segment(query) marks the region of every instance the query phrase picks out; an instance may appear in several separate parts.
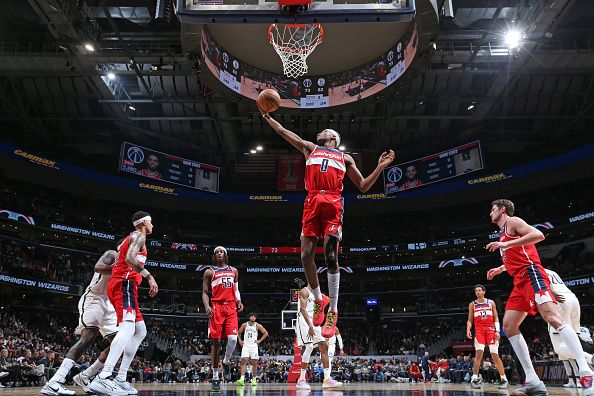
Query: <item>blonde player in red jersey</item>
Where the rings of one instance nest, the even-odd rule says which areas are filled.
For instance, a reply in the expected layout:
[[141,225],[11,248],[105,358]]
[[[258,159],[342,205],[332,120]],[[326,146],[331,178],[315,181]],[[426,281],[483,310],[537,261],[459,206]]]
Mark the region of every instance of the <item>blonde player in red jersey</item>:
[[[340,135],[332,129],[326,129],[316,135],[317,144],[304,140],[295,133],[285,128],[268,114],[260,109],[264,118],[274,130],[278,134],[303,154],[306,159],[305,186],[308,193],[304,204],[301,239],[301,260],[308,283],[315,300],[312,321],[314,326],[322,326],[322,336],[329,339],[334,335],[338,318],[338,299],[340,279],[340,271],[338,261],[339,244],[342,238],[343,208],[342,192],[344,175],[347,174],[355,186],[362,192],[367,192],[395,157],[394,151],[384,152],[379,158],[377,167],[368,177],[364,178],[350,155],[337,150],[340,144]],[[320,289],[316,265],[314,261],[317,243],[320,238],[324,239],[323,247],[328,279],[329,299],[324,298]],[[328,313],[324,324],[324,310],[329,304]]]
[[563,320],[551,289],[549,279],[541,263],[535,244],[545,239],[541,231],[529,225],[519,217],[514,217],[514,203],[506,199],[499,199],[492,202],[490,215],[492,223],[497,224],[501,231],[499,241],[487,244],[486,249],[493,253],[499,249],[504,265],[489,270],[487,274],[488,281],[506,270],[513,278],[514,287],[507,301],[503,321],[503,328],[526,374],[526,383],[512,394],[526,394],[530,395],[546,393],[545,385],[538,377],[530,359],[528,346],[520,331],[520,326],[527,315],[535,315],[537,311],[547,323],[557,330],[560,338],[567,346],[568,353],[578,362],[580,381],[583,388],[583,395],[593,395],[592,378],[593,373],[588,366],[578,336],[571,327]]
[[471,387],[478,390],[481,386],[481,381],[479,377],[479,370],[485,348],[488,345],[491,354],[501,378],[501,382],[497,388],[502,389],[508,388],[509,384],[505,374],[504,366],[498,353],[498,349],[500,336],[500,326],[495,302],[485,298],[486,289],[484,285],[478,284],[473,287],[475,293],[476,299],[469,304],[469,313],[467,323],[467,338],[472,339],[472,335],[471,330],[474,324],[475,332],[475,357],[473,365],[473,373],[471,381]]
[[[112,269],[112,275],[107,287],[108,297],[116,312],[118,327],[118,331],[111,344],[111,348],[101,373],[93,380],[89,386],[90,390],[98,394],[119,395],[133,395],[139,393],[126,380],[127,371],[133,359],[140,344],[146,335],[147,331],[138,303],[138,287],[144,277],[148,280],[150,289],[148,294],[153,298],[158,292],[158,286],[153,276],[144,267],[147,257],[146,236],[152,233],[153,228],[152,219],[147,212],[139,211],[133,215],[132,222],[135,229],[120,245],[117,262]],[[117,377],[112,381],[112,372],[121,355],[123,355]]]
[[[202,298],[206,313],[210,318],[209,323],[208,336],[211,340],[211,365],[213,373],[212,392],[220,392],[219,365],[219,352],[221,340],[226,338],[227,342],[225,356],[223,361],[224,375],[230,379],[230,373],[228,364],[237,343],[238,329],[238,313],[244,311],[238,285],[238,273],[237,269],[229,265],[227,251],[224,247],[219,246],[214,249],[213,258],[213,266],[204,272]],[[209,298],[210,291],[213,299]]]

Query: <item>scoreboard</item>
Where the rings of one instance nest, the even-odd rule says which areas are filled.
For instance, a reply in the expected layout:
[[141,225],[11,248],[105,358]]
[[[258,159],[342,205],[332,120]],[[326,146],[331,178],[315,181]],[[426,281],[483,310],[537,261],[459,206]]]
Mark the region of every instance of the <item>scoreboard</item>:
[[191,188],[217,193],[219,192],[219,180],[220,168],[212,165],[210,165],[164,153],[127,142],[124,142],[121,149],[119,170],[155,180],[180,185]]
[[428,156],[418,159],[386,168],[383,173],[385,194],[389,194],[409,190],[483,169],[483,160],[479,141],[475,141],[470,143]]

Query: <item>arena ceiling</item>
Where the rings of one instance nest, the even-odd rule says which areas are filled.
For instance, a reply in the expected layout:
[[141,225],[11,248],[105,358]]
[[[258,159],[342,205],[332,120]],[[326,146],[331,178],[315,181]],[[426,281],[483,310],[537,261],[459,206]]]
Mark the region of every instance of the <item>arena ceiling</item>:
[[[254,102],[230,96],[222,86],[205,87],[200,57],[195,48],[185,48],[182,38],[184,29],[175,16],[174,2],[170,0],[6,0],[0,18],[0,134],[3,139],[61,158],[114,172],[121,142],[126,140],[223,167],[223,184],[237,190],[276,181],[234,174],[235,156],[261,143],[268,153],[283,152],[289,148],[259,119]],[[433,50],[428,53],[429,68],[423,74],[398,88],[346,107],[278,114],[286,126],[312,138],[317,130],[330,126],[340,131],[349,151],[374,154],[392,146],[401,160],[406,160],[480,138],[489,166],[495,168],[564,151],[594,138],[592,124],[594,105],[594,28],[591,23],[594,3],[587,0],[536,1],[530,0],[445,0],[441,9],[440,31]],[[521,29],[525,36],[519,49],[511,54],[503,38],[509,29]],[[95,51],[85,50],[84,43],[93,43]],[[113,82],[106,79],[110,71],[118,76]],[[214,94],[204,94],[208,88],[214,88]]]

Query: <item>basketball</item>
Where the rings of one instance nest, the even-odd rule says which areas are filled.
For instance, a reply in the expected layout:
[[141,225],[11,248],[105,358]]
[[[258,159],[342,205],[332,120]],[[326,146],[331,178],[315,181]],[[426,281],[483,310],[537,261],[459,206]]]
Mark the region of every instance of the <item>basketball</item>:
[[264,89],[258,96],[257,100],[258,106],[263,112],[267,113],[275,111],[279,107],[281,102],[281,98],[279,94],[276,90],[270,89]]

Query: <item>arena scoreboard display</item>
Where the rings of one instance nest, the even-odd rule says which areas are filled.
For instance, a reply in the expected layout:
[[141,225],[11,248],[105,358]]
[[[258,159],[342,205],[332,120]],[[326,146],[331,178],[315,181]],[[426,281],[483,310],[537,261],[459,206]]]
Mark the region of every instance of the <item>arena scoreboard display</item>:
[[134,144],[125,141],[122,145],[120,159],[120,170],[126,172],[158,181],[170,183],[205,191],[219,193],[219,180],[220,168],[215,166],[206,164],[150,149]]
[[479,141],[475,141],[470,143],[418,159],[386,168],[383,173],[385,194],[389,194],[414,189],[423,186],[483,169],[483,160]]

